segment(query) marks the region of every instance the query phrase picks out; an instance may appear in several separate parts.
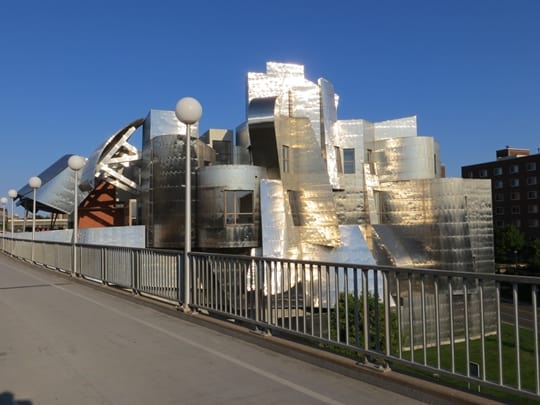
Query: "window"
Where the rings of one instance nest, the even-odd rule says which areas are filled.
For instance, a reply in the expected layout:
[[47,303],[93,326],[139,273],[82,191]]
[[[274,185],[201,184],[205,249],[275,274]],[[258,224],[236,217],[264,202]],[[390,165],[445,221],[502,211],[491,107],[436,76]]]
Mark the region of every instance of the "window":
[[519,219],[514,219],[512,222],[513,225],[519,228],[521,227],[521,220]]
[[216,164],[228,164],[232,163],[231,160],[231,141],[219,141],[215,140],[212,144],[213,149],[216,151]]
[[290,170],[290,161],[289,146],[285,145],[283,145],[282,148],[282,156],[283,172],[288,173]]
[[529,162],[527,165],[527,170],[530,171],[535,171],[536,169],[536,162]]
[[301,192],[292,190],[287,190],[293,223],[296,226],[300,226],[305,225],[305,219],[303,213],[301,199],[302,195]]
[[520,214],[520,207],[518,206],[512,206],[511,209],[511,213],[515,215],[516,214]]
[[517,178],[513,178],[515,179],[511,179],[511,187],[519,187],[519,179]]
[[493,169],[493,174],[494,176],[498,176],[503,174],[503,169],[501,167],[497,167]]
[[503,188],[504,184],[502,180],[496,180],[494,183],[494,187],[495,189],[499,189]]
[[495,213],[497,214],[495,215],[504,215],[504,207],[496,207]]
[[479,177],[484,178],[488,176],[488,172],[487,169],[481,169],[479,172]]
[[527,185],[536,185],[537,183],[537,177],[535,176],[530,176],[532,177],[527,177]]
[[347,174],[354,174],[355,172],[355,149],[345,148],[347,149],[343,149],[343,153],[344,173]]
[[253,223],[254,219],[253,210],[253,191],[245,190],[233,190],[235,191],[225,190],[225,224],[227,225],[248,224]]
[[511,165],[509,170],[511,174],[519,173],[519,166],[517,165]]
[[334,147],[336,163],[336,168],[338,173],[343,173],[343,167],[340,148],[336,146],[337,147]]
[[496,220],[495,222],[495,226],[499,228],[502,227],[504,227],[504,220]]
[[533,214],[538,213],[538,205],[534,204],[535,205],[529,205],[528,208],[528,213],[529,213]]
[[527,193],[528,199],[536,199],[537,197],[537,191],[530,191]]
[[502,193],[496,193],[495,196],[495,201],[504,201],[504,194]]
[[520,200],[520,193],[518,192],[512,192],[511,195],[511,200]]
[[533,228],[538,228],[539,226],[539,220],[536,218],[532,218],[528,219],[528,227]]

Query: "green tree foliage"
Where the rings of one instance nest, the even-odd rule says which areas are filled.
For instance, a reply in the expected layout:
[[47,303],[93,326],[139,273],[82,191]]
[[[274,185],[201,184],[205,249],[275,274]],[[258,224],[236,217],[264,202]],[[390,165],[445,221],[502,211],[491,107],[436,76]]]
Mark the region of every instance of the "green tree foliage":
[[521,255],[523,254],[526,243],[525,235],[516,227],[512,225],[495,229],[495,260],[499,263],[513,263],[516,259],[516,252]]
[[[355,298],[353,294],[349,294],[347,298],[347,307],[345,294],[341,293],[339,297],[339,311],[333,311],[332,314],[332,339],[337,340],[337,331],[336,326],[339,325],[339,341],[344,343],[348,326],[349,344],[364,348],[364,313],[363,306],[364,298],[362,293],[358,298],[355,305]],[[368,292],[367,303],[368,301],[368,321],[369,349],[383,349],[385,340],[385,320],[384,305],[381,301],[377,303],[375,298],[372,294]],[[394,311],[390,312],[390,331],[397,331],[397,317]],[[397,333],[391,334],[391,343],[392,347],[397,347]],[[355,317],[355,308],[358,314]],[[336,319],[339,312],[339,320]],[[345,315],[347,312],[348,315],[347,320]]]

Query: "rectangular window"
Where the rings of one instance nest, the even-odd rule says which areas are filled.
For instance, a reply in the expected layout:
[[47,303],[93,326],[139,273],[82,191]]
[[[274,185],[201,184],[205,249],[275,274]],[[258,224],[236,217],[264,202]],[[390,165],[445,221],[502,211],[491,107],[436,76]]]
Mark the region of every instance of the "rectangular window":
[[515,178],[511,179],[511,187],[519,187],[519,180],[518,178]]
[[503,174],[503,169],[501,167],[497,167],[493,169],[493,174],[494,176],[498,176]]
[[495,211],[496,215],[504,215],[504,207],[496,207]]
[[290,170],[290,161],[289,146],[285,145],[283,145],[282,148],[282,156],[283,172],[288,173]]
[[495,196],[495,201],[504,201],[504,194],[502,193],[496,193]]
[[532,177],[527,177],[527,185],[536,185],[537,183],[537,177],[535,176],[530,176]]
[[521,220],[519,219],[514,219],[512,222],[512,224],[516,227],[520,228],[521,226]]
[[225,225],[250,224],[254,222],[253,208],[253,191],[247,190],[225,190]]
[[231,141],[219,141],[215,140],[217,141],[213,141],[212,146],[216,153],[216,164],[232,164],[231,157]]
[[347,174],[354,174],[355,172],[355,149],[349,148],[345,148],[347,149],[343,149],[344,173]]
[[292,190],[288,190],[287,192],[290,206],[293,223],[296,226],[300,226],[305,225],[305,219],[303,213],[302,204],[301,200],[302,196],[301,192]]
[[533,214],[538,213],[538,205],[534,204],[533,205],[529,205],[528,208],[528,213],[529,213]]
[[511,195],[511,200],[520,200],[520,193],[518,192],[512,192]]
[[512,206],[511,209],[511,213],[515,215],[518,214],[520,214],[520,207],[518,206]]
[[539,226],[539,220],[536,218],[532,218],[528,219],[528,227],[533,228],[538,228]]
[[529,162],[527,165],[527,170],[530,171],[535,171],[536,169],[536,162]]
[[528,199],[536,199],[537,197],[537,191],[530,191],[527,193]]
[[494,187],[495,189],[499,189],[503,188],[504,184],[502,180],[496,180],[494,183]]
[[504,227],[504,220],[496,220],[495,222],[495,226],[499,228],[502,227]]
[[487,169],[481,169],[479,172],[479,177],[484,178],[488,176],[488,172]]
[[338,173],[343,173],[343,166],[342,162],[341,151],[339,147],[335,146],[334,148],[335,154],[336,164],[336,168]]
[[519,173],[519,165],[514,164],[516,165],[511,165],[509,170],[511,174]]

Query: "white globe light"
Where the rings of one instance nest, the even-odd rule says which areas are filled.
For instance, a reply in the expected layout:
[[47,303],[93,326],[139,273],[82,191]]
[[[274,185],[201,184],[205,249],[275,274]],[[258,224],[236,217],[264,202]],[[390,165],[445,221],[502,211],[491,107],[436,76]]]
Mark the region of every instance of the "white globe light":
[[8,200],[6,197],[2,197],[1,199],[0,197],[0,203],[4,205],[7,204]]
[[72,155],[68,160],[68,164],[71,169],[77,171],[81,169],[85,166],[87,160],[83,157],[78,155]]
[[29,179],[28,184],[31,188],[36,189],[40,187],[41,187],[42,183],[41,179],[39,177],[35,176]]
[[202,107],[200,103],[194,98],[190,97],[184,97],[178,101],[175,111],[177,117],[183,124],[190,125],[196,123],[200,118],[202,114]]
[[8,196],[13,199],[17,198],[18,194],[16,190],[15,189],[12,189],[8,190]]

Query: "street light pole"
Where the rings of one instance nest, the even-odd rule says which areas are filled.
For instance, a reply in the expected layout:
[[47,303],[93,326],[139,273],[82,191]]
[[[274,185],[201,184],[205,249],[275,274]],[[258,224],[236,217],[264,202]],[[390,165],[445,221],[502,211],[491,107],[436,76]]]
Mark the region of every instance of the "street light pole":
[[74,215],[73,238],[73,276],[77,276],[77,255],[78,229],[78,172],[86,165],[86,160],[83,156],[73,155],[68,159],[68,165],[74,172]]
[[28,184],[33,190],[33,203],[32,226],[32,255],[31,257],[33,263],[34,259],[34,253],[35,249],[34,245],[35,239],[36,213],[36,198],[37,190],[42,184],[41,178],[34,176],[29,179]]
[[2,221],[3,219],[2,228],[2,251],[5,251],[5,225],[6,211],[6,207],[7,201],[8,201],[6,197],[1,197],[0,200],[1,205],[2,203],[3,208],[3,212]]
[[10,189],[9,191],[8,189],[8,194],[11,199],[11,254],[13,254],[14,244],[13,240],[14,238],[14,200],[17,198],[18,194],[16,190],[14,189]]
[[191,252],[191,132],[191,125],[196,123],[200,118],[202,114],[202,108],[200,104],[196,99],[189,97],[184,97],[177,102],[175,113],[180,122],[186,124],[186,139],[185,143],[186,147],[185,158],[185,233],[184,260],[184,299],[183,312],[190,312],[190,264],[190,260],[189,256]]

